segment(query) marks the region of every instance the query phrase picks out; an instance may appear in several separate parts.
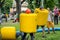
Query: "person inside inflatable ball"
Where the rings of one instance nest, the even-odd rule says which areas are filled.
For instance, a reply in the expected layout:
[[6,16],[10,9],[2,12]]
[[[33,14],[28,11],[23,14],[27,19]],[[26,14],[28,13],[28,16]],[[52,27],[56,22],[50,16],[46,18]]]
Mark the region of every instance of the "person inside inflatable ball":
[[[42,37],[45,38],[46,37],[45,34],[45,27],[44,29],[45,25],[41,25],[37,25],[37,30],[39,27],[40,26],[41,26],[42,30]],[[40,6],[39,9],[39,10],[44,11],[44,7]],[[38,13],[39,13],[39,12],[38,11]],[[43,15],[42,14],[42,16],[43,16]]]
[[[25,34],[23,35],[21,40],[25,40],[27,35],[27,33],[23,33]],[[28,8],[25,12],[26,14],[30,14],[31,12],[30,8],[29,10]],[[31,34],[30,32],[31,40],[34,40],[34,36],[32,32]]]

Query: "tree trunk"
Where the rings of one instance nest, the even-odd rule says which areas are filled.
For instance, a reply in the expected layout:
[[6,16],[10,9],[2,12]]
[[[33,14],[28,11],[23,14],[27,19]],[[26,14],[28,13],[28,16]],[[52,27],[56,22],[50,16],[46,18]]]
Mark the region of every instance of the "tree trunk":
[[17,5],[16,9],[17,7],[18,19],[18,23],[19,21],[19,16],[21,12],[21,0],[15,0],[16,2],[16,7]]
[[60,0],[58,0],[59,6],[60,8]]
[[16,7],[17,5],[16,9],[17,7],[18,19],[18,23],[19,21],[19,16],[21,12],[21,4],[26,0],[23,0],[21,3],[21,0],[15,0],[16,2]]
[[0,15],[1,13],[1,7],[0,9]]

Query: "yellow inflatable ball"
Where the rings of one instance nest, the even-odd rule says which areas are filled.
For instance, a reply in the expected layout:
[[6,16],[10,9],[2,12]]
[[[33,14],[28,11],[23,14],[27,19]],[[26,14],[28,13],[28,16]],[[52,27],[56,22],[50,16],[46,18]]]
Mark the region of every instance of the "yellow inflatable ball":
[[37,22],[37,14],[32,13],[28,14],[24,13],[21,13],[20,16],[20,30],[21,32],[30,33],[36,32]]
[[1,28],[1,33],[2,39],[16,39],[16,28],[14,27],[7,27],[9,26]]
[[36,8],[34,12],[35,13],[37,14],[37,25],[46,25],[47,24],[48,16],[49,11],[46,9],[41,10],[38,8]]

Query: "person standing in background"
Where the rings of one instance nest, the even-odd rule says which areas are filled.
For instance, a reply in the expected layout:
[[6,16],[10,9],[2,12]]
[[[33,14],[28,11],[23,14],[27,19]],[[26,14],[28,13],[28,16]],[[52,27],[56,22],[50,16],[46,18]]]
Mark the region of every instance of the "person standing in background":
[[5,12],[4,12],[2,16],[2,18],[5,18],[6,23],[7,21],[7,16]]
[[54,24],[58,24],[58,9],[55,5],[54,11],[53,9],[54,13]]

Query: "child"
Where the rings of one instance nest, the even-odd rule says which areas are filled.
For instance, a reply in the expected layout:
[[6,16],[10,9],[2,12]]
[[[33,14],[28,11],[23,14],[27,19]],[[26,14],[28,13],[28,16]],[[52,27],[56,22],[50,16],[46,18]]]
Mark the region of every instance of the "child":
[[48,19],[47,26],[48,30],[48,34],[50,34],[50,26],[51,26],[54,33],[55,33],[54,28],[54,23],[52,21],[52,13],[49,8],[47,8],[49,12]]

